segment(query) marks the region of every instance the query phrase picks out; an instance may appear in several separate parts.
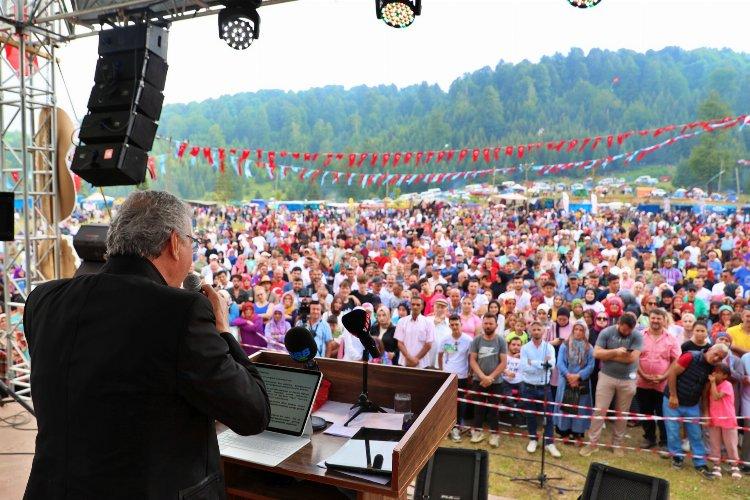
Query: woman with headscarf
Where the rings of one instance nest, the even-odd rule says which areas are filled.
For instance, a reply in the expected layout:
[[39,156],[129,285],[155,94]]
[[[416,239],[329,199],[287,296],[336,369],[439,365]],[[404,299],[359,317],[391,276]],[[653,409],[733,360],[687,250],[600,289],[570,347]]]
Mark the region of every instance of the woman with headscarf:
[[596,312],[603,312],[604,308],[602,304],[597,299],[597,291],[592,288],[587,288],[584,294],[584,310],[592,310]]
[[[588,330],[584,321],[577,321],[572,326],[572,332],[566,341],[561,345],[557,359],[557,367],[559,371],[558,386],[555,402],[562,403],[567,388],[578,389],[579,393],[578,406],[590,408],[592,404],[592,393],[590,378],[594,368],[593,348],[588,340]],[[569,417],[554,416],[554,422],[558,433],[563,437],[571,437],[577,440],[581,439],[590,425],[589,417],[592,411],[588,409],[564,407],[560,406],[555,409],[555,413],[567,413],[573,415]],[[576,415],[582,417],[577,419]]]
[[273,307],[273,313],[271,318],[265,326],[265,333],[268,343],[273,349],[278,350],[284,349],[284,340],[286,332],[291,328],[291,324],[284,318],[284,307],[280,304]]
[[264,329],[262,319],[256,312],[252,302],[244,302],[241,307],[241,316],[231,321],[231,325],[239,328],[242,347],[247,354],[251,355],[268,345],[264,333]]
[[400,352],[398,348],[397,342],[394,337],[395,333],[395,327],[392,322],[389,308],[384,305],[380,305],[377,310],[376,315],[376,323],[370,328],[370,335],[382,341],[384,349],[384,355],[388,356],[390,364],[397,365]]
[[624,304],[621,298],[617,296],[613,295],[606,298],[602,303],[605,312],[609,320],[608,326],[615,324],[622,315],[624,311]]
[[732,327],[731,322],[733,311],[732,307],[728,305],[721,305],[718,311],[718,318],[714,322],[710,332],[711,338],[715,340],[716,336],[719,332],[726,332],[728,328]]
[[672,311],[672,304],[674,300],[674,293],[670,288],[666,288],[661,291],[660,301],[659,302],[659,307],[663,308],[668,311]]
[[584,315],[584,304],[583,299],[578,298],[572,300],[570,305],[571,313],[571,321],[575,321],[582,320]]

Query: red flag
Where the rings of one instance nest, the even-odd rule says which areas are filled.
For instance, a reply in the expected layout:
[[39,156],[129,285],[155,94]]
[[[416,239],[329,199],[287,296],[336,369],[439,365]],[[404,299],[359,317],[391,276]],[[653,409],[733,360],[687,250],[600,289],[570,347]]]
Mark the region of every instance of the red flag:
[[499,161],[501,152],[501,148],[499,147],[495,147],[493,153],[493,158],[495,161]]
[[400,178],[402,176],[397,174],[398,175],[393,175],[393,176],[389,182],[389,185],[392,186],[396,184]]
[[[400,152],[396,152],[393,156],[392,166],[394,167],[398,166],[399,163],[401,159],[401,154]],[[382,181],[381,184],[382,186]]]
[[404,165],[408,165],[410,164],[412,160],[413,154],[412,152],[406,152],[403,159],[403,163]]
[[366,159],[367,159],[368,155],[367,153],[361,153],[357,162],[357,167],[361,167]]
[[478,149],[474,149],[472,152],[472,162],[476,162],[478,159],[480,155],[480,151]]
[[349,161],[348,165],[351,169],[354,166],[357,159],[357,155],[354,153],[350,153],[349,156]]
[[298,160],[299,160],[300,156],[300,153],[298,152],[293,152],[292,155],[293,159]]
[[336,153],[335,156],[335,158],[339,161],[343,160],[344,156],[344,154],[342,153]]
[[225,165],[226,153],[224,148],[218,148],[219,162],[219,168],[221,173],[225,173]]
[[373,167],[377,164],[378,158],[378,153],[372,153],[370,157],[370,166],[374,166]]
[[189,153],[191,157],[197,157],[199,154],[201,150],[201,148],[197,146],[193,146],[195,147],[192,147]]
[[308,169],[306,168],[302,168],[298,177],[300,181],[304,180],[305,174],[307,173]]
[[454,154],[454,150],[450,150],[446,153],[447,155],[447,161],[450,162],[453,160]]
[[462,149],[459,154],[459,156],[458,161],[461,162],[465,159],[468,153],[468,150],[466,149]]
[[272,170],[276,167],[275,160],[275,152],[270,150],[267,154],[269,166]]
[[613,135],[609,135],[607,138],[607,147],[610,148],[612,147],[614,142],[614,138]]
[[588,144],[591,142],[591,139],[587,137],[584,140],[578,151],[581,152],[583,152]]
[[[390,153],[383,153],[381,156],[381,166],[383,167],[387,166],[388,163],[390,159]],[[369,186],[369,181],[368,184]]]
[[257,154],[257,159],[260,163],[262,161],[262,157],[263,151],[262,149],[258,149],[256,150]]
[[514,147],[512,146],[506,146],[505,151],[506,156],[512,156],[514,151]]
[[249,157],[250,153],[251,152],[247,149],[243,149],[238,160],[238,175],[243,176],[244,164]]
[[204,146],[203,151],[204,156],[209,164],[209,165],[213,166],[214,165],[214,161],[212,155],[211,150],[209,147],[205,147]]
[[569,141],[568,144],[567,152],[571,152],[577,146],[578,142],[578,140],[577,139],[573,139]]
[[303,156],[303,160],[306,161],[310,161],[311,157],[311,154],[309,152],[305,152]]
[[483,155],[485,162],[489,164],[491,160],[491,153],[489,148],[484,148],[483,151]]
[[565,142],[566,141],[561,141],[556,145],[555,145],[554,149],[558,152],[560,152],[564,146]]
[[415,166],[419,166],[421,164],[423,156],[423,152],[421,151],[420,151],[416,153],[415,164]]
[[327,153],[323,163],[323,166],[326,167],[330,166],[331,163],[333,158],[333,153]]
[[147,169],[149,173],[149,175],[152,180],[156,180],[156,169],[155,158],[152,156],[148,156],[147,165]]
[[517,148],[518,159],[519,158],[523,158],[524,156],[524,151],[525,153],[524,147],[523,145],[519,145]]
[[427,154],[425,161],[426,164],[429,164],[431,160],[432,160],[434,156],[434,152],[432,151],[428,151]]
[[287,155],[287,151],[283,150],[279,152],[280,156],[280,157],[285,158]]
[[592,151],[595,150],[601,141],[603,139],[599,136],[597,136],[596,138],[595,136],[594,142],[591,147]]
[[180,144],[177,154],[178,159],[182,159],[186,150],[189,144],[185,141]]
[[315,152],[317,153],[313,153],[311,159],[314,163],[315,162],[317,161],[319,157],[319,153]]
[[445,152],[443,151],[439,151],[437,155],[437,160],[436,160],[438,163],[442,162],[445,156]]

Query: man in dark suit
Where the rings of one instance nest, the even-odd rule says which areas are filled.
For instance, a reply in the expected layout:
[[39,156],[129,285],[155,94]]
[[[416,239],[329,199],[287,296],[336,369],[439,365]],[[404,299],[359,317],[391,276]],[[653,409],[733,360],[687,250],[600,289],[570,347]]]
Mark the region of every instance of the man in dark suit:
[[269,425],[270,407],[262,379],[228,330],[227,310],[215,290],[204,284],[203,294],[179,289],[191,266],[194,238],[190,233],[190,216],[186,205],[167,192],[135,191],[126,200],[111,225],[107,238],[108,261],[100,273],[40,284],[28,297],[24,321],[33,367],[31,379],[38,426],[36,450],[25,499],[220,499],[225,497],[214,420],[218,420],[242,436],[259,433]]

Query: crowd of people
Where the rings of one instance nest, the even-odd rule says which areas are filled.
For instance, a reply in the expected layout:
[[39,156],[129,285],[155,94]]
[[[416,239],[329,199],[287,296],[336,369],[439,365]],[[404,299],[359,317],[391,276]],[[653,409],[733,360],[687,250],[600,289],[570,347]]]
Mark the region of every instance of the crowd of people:
[[[426,202],[407,209],[326,208],[293,212],[249,206],[193,207],[194,271],[222,291],[232,323],[248,355],[265,348],[282,349],[286,331],[301,323],[313,333],[320,356],[360,361],[364,351],[358,339],[343,327],[342,316],[358,306],[372,311],[372,333],[383,350],[378,362],[416,368],[443,370],[457,375],[461,397],[486,405],[457,403],[457,424],[450,437],[460,442],[463,428],[470,428],[470,442],[500,445],[499,423],[509,419],[528,430],[528,453],[538,451],[538,413],[548,413],[541,438],[549,455],[562,456],[554,441],[578,444],[581,456],[599,452],[603,426],[612,428],[612,452],[620,457],[628,426],[641,426],[644,449],[660,448],[675,468],[682,468],[689,450],[694,467],[708,479],[750,472],[750,438],[737,430],[750,424],[750,225],[743,216],[681,212],[644,213],[632,209],[600,210],[597,214],[495,204],[477,207]],[[599,419],[615,411],[654,415],[668,420]],[[682,421],[672,417],[701,417],[701,421]],[[499,404],[511,407],[510,411],[498,411]]]

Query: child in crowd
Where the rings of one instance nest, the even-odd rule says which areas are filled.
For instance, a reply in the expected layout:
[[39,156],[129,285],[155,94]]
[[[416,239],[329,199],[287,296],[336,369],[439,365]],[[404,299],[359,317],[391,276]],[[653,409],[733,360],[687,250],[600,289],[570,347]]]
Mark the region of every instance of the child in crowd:
[[707,351],[711,346],[708,339],[708,329],[705,322],[699,321],[694,324],[692,337],[681,345],[681,351],[683,354],[690,351]]
[[718,478],[723,477],[720,466],[721,456],[721,446],[724,445],[731,465],[731,475],[733,479],[740,479],[742,475],[738,466],[738,435],[733,388],[729,380],[730,374],[730,367],[723,363],[716,366],[713,372],[709,377],[709,381],[704,398],[704,404],[707,408],[710,419],[708,429],[710,456],[714,462],[713,475]]

